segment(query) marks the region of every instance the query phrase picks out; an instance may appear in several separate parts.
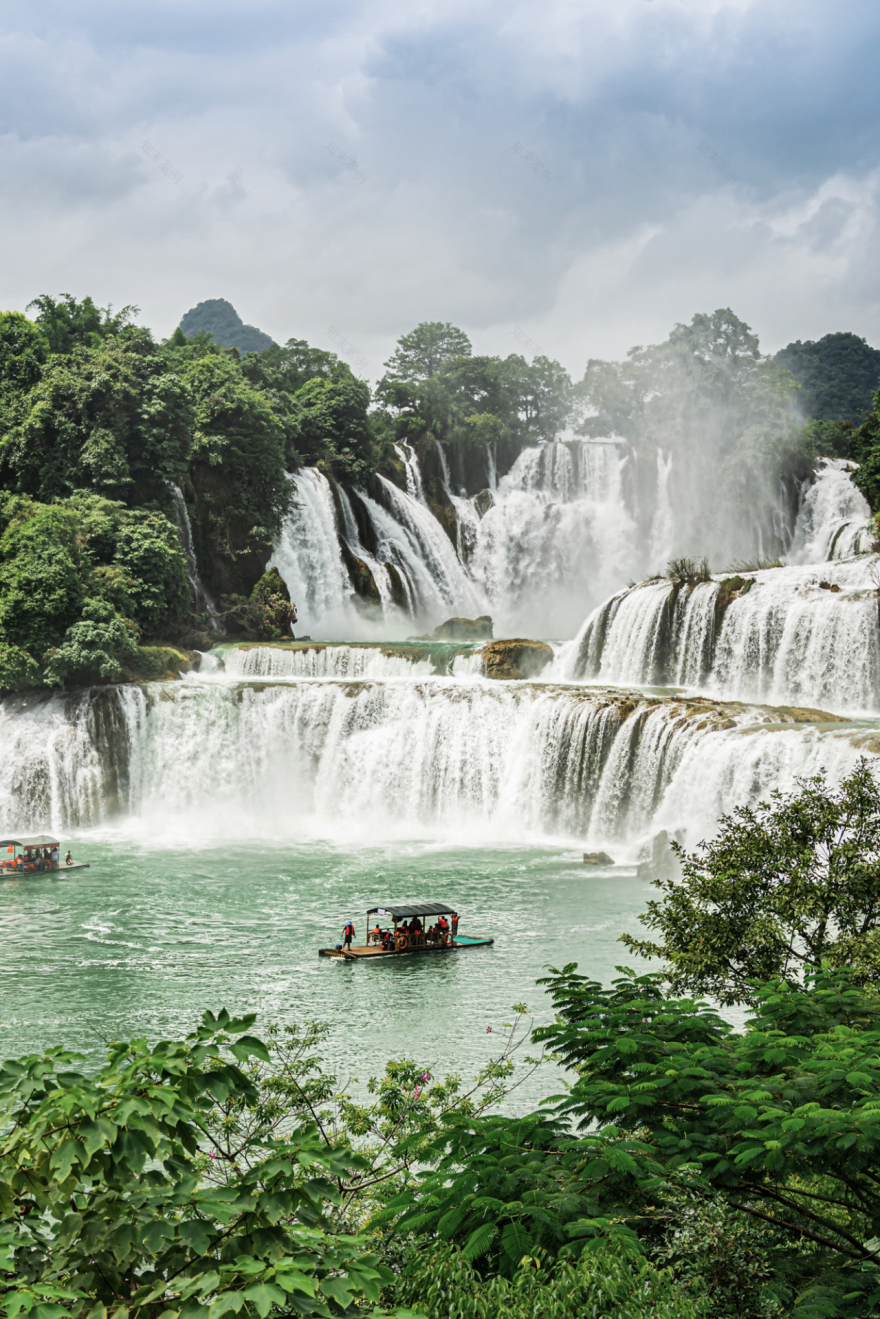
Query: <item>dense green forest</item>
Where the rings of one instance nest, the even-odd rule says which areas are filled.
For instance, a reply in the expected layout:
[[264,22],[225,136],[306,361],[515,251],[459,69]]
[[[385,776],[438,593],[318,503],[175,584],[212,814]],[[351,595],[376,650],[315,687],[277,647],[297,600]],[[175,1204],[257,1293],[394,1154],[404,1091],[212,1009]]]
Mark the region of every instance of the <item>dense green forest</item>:
[[[438,445],[457,485],[475,495],[488,485],[488,441],[498,473],[507,471],[523,448],[563,433],[621,436],[633,449],[632,481],[654,482],[657,445],[677,455],[690,505],[717,501],[719,473],[725,494],[712,519],[760,508],[786,473],[803,477],[821,451],[859,458],[859,480],[875,508],[880,507],[880,429],[875,411],[862,423],[814,420],[804,427],[793,403],[797,382],[759,350],[757,337],[728,310],[696,316],[660,345],[633,349],[623,363],[591,361],[577,385],[556,360],[476,355],[465,332],[445,322],[425,322],[400,338],[374,391],[336,354],[294,338],[278,346],[248,328],[222,298],[199,304],[165,342],[136,323],[137,307],[100,308],[89,298],[39,296],[23,313],[0,313],[0,691],[41,682],[53,685],[151,675],[176,661],[162,647],[206,647],[220,615],[229,635],[258,638],[287,635],[293,605],[277,572],[264,581],[265,564],[293,497],[289,474],[302,464],[318,466],[330,479],[380,494],[376,472],[403,486],[405,474],[394,446],[406,441],[420,457],[426,496],[443,526],[455,531]],[[186,510],[198,572],[213,607],[194,596],[177,525]],[[263,351],[239,351],[255,341]]]
[[791,375],[800,387],[798,402],[805,417],[825,422],[848,421],[859,423],[872,408],[872,399],[880,384],[880,350],[870,346],[865,339],[846,331],[826,335],[818,341],[793,342],[774,356],[776,364]]
[[[314,1021],[254,1031],[255,1018],[208,1013],[184,1040],[112,1042],[102,1066],[59,1048],[0,1065],[0,1093],[6,1128],[0,1155],[0,1292],[5,1315],[45,1319],[220,1319],[229,1312],[245,1319],[339,1319],[364,1313],[463,1319],[871,1319],[880,1304],[880,999],[877,994],[877,917],[880,900],[880,792],[864,760],[836,791],[820,775],[754,812],[738,811],[692,856],[682,854],[685,875],[647,913],[664,938],[668,970],[639,975],[624,968],[609,988],[565,965],[538,983],[551,997],[553,1019],[535,1029],[526,1004],[515,1005],[499,1034],[501,1048],[472,1081],[437,1074],[424,1058],[397,1058],[354,1094],[322,1062],[332,1046],[332,1031]],[[744,1023],[736,1028],[693,993],[719,980],[744,1007]],[[536,1068],[547,1097],[533,1113],[511,1113],[503,1101]],[[727,885],[719,939],[708,931],[707,882]],[[782,955],[800,922],[811,931],[798,960]],[[733,859],[747,867],[748,882],[736,892],[727,872]]]

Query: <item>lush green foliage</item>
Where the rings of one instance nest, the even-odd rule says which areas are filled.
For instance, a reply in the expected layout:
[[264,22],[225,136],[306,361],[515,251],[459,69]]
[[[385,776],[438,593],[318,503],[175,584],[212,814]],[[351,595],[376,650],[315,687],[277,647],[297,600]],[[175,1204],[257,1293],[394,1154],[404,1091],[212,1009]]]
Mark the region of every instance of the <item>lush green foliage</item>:
[[[745,1031],[740,1034],[699,1001],[666,999],[661,974],[621,979],[608,990],[578,975],[572,964],[548,979],[557,1012],[556,1023],[537,1032],[576,1075],[569,1092],[559,1101],[558,1112],[597,1134],[581,1137],[595,1152],[583,1171],[594,1185],[606,1182],[635,1214],[650,1219],[657,1185],[686,1169],[696,1189],[722,1197],[730,1208],[784,1232],[800,1256],[800,1291],[816,1305],[795,1313],[866,1314],[880,1301],[880,1273],[874,1258],[880,1238],[880,1203],[875,1192],[880,1174],[880,999],[853,985],[844,971],[820,971],[801,988],[778,982],[760,986]],[[830,1308],[821,1309],[822,1294],[835,1298]]]
[[290,483],[285,472],[282,427],[268,400],[248,383],[237,364],[224,356],[211,353],[189,364],[183,377],[193,397],[195,419],[190,466],[190,480],[195,492],[194,536],[209,588],[234,592],[248,586],[260,575],[290,501]]
[[432,322],[422,323],[413,330],[399,339],[394,354],[385,364],[388,370],[388,379],[409,382],[428,379],[438,374],[443,367],[451,364],[460,358],[470,356],[472,351],[470,340],[464,332],[448,323]]
[[790,373],[800,386],[798,402],[803,414],[809,418],[829,422],[849,420],[858,423],[871,408],[872,396],[880,385],[880,350],[871,347],[864,339],[850,332],[838,332],[826,335],[818,341],[795,341],[777,353],[775,359],[778,366]]
[[825,963],[846,967],[873,984],[880,976],[880,789],[868,762],[864,760],[834,789],[822,774],[800,782],[798,791],[771,794],[771,802],[738,809],[721,820],[718,836],[689,856],[679,848],[683,877],[662,877],[655,881],[664,899],[650,902],[641,919],[656,938],[621,937],[624,943],[640,955],[666,958],[671,988],[714,994],[722,1003],[747,1002],[758,983],[779,977],[794,985]]
[[36,322],[48,343],[51,353],[68,354],[78,347],[99,348],[104,340],[118,336],[122,330],[129,326],[140,309],[133,305],[127,305],[114,315],[111,307],[99,308],[88,295],[79,303],[71,294],[63,294],[57,299],[45,294],[37,298],[28,305],[28,309],[37,308]]
[[874,409],[856,432],[852,444],[852,455],[859,462],[859,466],[853,478],[855,484],[859,486],[875,513],[880,512],[880,388],[874,395]]
[[549,1269],[544,1258],[524,1256],[510,1279],[499,1275],[483,1278],[459,1251],[444,1245],[411,1255],[394,1289],[394,1300],[425,1313],[429,1319],[670,1319],[691,1319],[718,1314],[697,1278],[682,1283],[671,1268],[658,1268],[647,1259],[631,1233],[618,1229],[607,1236],[598,1236],[574,1264],[562,1260]]
[[32,388],[39,379],[49,351],[46,339],[40,329],[19,312],[2,312],[0,316],[0,406]]
[[[250,1319],[264,1319],[271,1312],[328,1318],[352,1312],[362,1300],[375,1302],[391,1275],[354,1236],[331,1232],[326,1213],[340,1198],[332,1182],[359,1169],[363,1161],[348,1148],[330,1149],[313,1126],[296,1126],[280,1137],[262,1128],[235,1150],[218,1133],[209,1115],[233,1095],[246,1102],[258,1098],[252,1081],[241,1065],[253,1057],[270,1059],[264,1044],[248,1033],[253,1017],[232,1020],[226,1012],[215,1018],[209,1013],[186,1042],[164,1042],[151,1048],[143,1039],[113,1046],[96,1077],[78,1072],[79,1056],[59,1050],[4,1064],[0,1072],[4,1133],[0,1154],[0,1248],[3,1258],[0,1303],[6,1316],[58,1319],[65,1315],[164,1316],[235,1313]],[[203,1168],[220,1156],[226,1161],[223,1183],[204,1179]]]
[[35,388],[23,396],[0,443],[0,481],[4,487],[46,501],[67,496],[77,489],[87,488],[128,503],[168,505],[168,483],[183,480],[190,449],[194,415],[189,391],[183,380],[168,370],[165,360],[145,331],[130,330],[121,338],[108,340],[97,349],[75,348],[69,355],[52,357]]
[[88,598],[84,600],[79,620],[67,629],[60,645],[48,651],[45,666],[45,679],[47,683],[61,686],[67,681],[86,683],[99,680],[118,680],[122,675],[122,660],[136,654],[136,630],[130,622],[120,616],[106,600]]
[[245,325],[232,305],[226,299],[209,299],[199,303],[182,317],[179,329],[188,338],[207,333],[222,347],[236,349],[240,353],[260,353],[274,345],[271,337],[253,326]]
[[7,495],[0,504],[0,605],[0,687],[7,689],[20,683],[82,681],[120,677],[120,662],[130,656],[141,629],[152,634],[182,613],[189,598],[184,563],[176,530],[164,514],[130,509],[121,504],[84,492],[54,504],[39,504],[24,496]]
[[356,1148],[362,1160],[342,1177],[331,1172],[339,1198],[328,1212],[336,1229],[358,1230],[403,1187],[412,1183],[439,1134],[456,1128],[460,1120],[473,1120],[504,1097],[514,1085],[514,1057],[529,1036],[518,1024],[510,1028],[499,1052],[466,1086],[457,1074],[439,1077],[411,1059],[389,1060],[383,1075],[368,1079],[365,1096],[356,1098],[339,1087],[337,1076],[325,1071],[318,1050],[329,1034],[327,1027],[311,1022],[306,1026],[271,1027],[267,1033],[269,1059],[251,1061],[247,1075],[253,1088],[246,1094],[232,1093],[218,1102],[206,1119],[220,1142],[204,1175],[222,1183],[237,1172],[243,1156],[238,1153],[254,1138],[285,1131],[297,1123],[314,1124],[328,1151],[344,1147]]
[[324,466],[339,476],[363,482],[368,478],[375,466],[372,434],[368,420],[370,389],[366,383],[355,378],[346,366],[339,363],[330,379],[311,379],[296,394],[298,427],[297,448],[301,457],[307,462]]
[[428,322],[399,340],[398,349],[386,365],[390,369],[376,387],[376,397],[386,410],[385,425],[391,437],[416,443],[431,438],[458,449],[481,447],[486,441],[500,447],[511,462],[521,447],[555,437],[564,428],[571,409],[572,389],[570,378],[558,363],[539,355],[530,364],[518,354],[502,358],[472,355],[469,342],[462,332],[449,325]]
[[291,625],[296,622],[296,610],[290,599],[290,593],[277,568],[273,567],[265,573],[255,586],[250,597],[250,610],[252,626],[260,638],[271,640],[290,639]]

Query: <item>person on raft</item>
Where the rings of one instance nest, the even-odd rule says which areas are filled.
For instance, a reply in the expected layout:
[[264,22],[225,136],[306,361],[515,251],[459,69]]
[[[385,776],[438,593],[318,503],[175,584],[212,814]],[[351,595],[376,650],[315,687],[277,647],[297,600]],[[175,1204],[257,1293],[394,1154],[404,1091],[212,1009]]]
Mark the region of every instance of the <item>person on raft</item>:
[[350,921],[345,924],[343,931],[343,947],[350,949],[353,938],[355,934],[355,928],[353,923]]

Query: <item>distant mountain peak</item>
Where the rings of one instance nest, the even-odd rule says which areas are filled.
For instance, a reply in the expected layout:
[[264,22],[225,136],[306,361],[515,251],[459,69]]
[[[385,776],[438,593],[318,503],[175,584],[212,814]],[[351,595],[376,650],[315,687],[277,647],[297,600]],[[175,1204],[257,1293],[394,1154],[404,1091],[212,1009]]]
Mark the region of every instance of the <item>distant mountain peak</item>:
[[180,327],[184,334],[189,338],[206,331],[211,334],[214,340],[224,347],[235,347],[240,353],[251,352],[261,352],[272,346],[274,342],[271,337],[254,326],[246,325],[230,302],[222,298],[201,301],[181,318]]

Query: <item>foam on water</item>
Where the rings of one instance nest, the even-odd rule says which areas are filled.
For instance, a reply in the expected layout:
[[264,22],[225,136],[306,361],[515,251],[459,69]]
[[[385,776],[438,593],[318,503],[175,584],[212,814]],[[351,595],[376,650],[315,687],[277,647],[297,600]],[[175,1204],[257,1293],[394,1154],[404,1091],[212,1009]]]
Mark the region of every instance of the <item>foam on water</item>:
[[723,577],[677,590],[666,578],[641,584],[615,595],[588,618],[575,644],[566,648],[552,672],[561,679],[683,687],[728,699],[768,701],[773,704],[805,704],[838,712],[869,713],[880,710],[880,637],[874,556],[845,561],[765,570],[739,575],[741,583],[751,583],[746,592],[737,594],[719,616]]
[[2,827],[33,828],[94,824],[118,808],[131,813],[150,834],[234,839],[270,833],[275,840],[323,830],[371,840],[430,834],[470,841],[562,837],[616,850],[618,857],[638,857],[658,827],[675,828],[691,844],[710,834],[719,816],[736,802],[753,800],[824,764],[835,776],[854,764],[858,751],[852,731],[766,724],[776,716],[749,709],[643,698],[626,692],[480,680],[356,681],[350,679],[248,684],[205,680],[111,689],[87,696],[22,703],[0,722],[0,812]]

